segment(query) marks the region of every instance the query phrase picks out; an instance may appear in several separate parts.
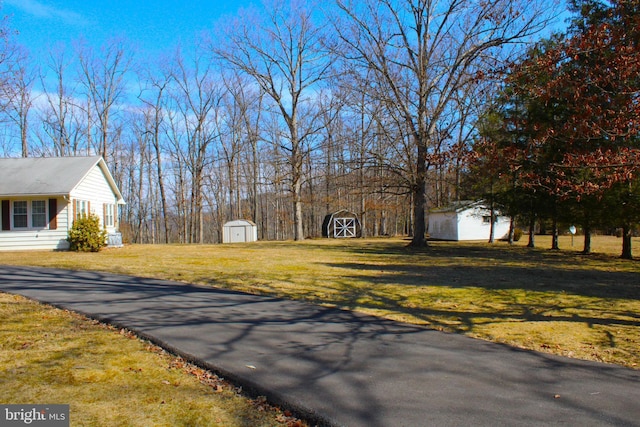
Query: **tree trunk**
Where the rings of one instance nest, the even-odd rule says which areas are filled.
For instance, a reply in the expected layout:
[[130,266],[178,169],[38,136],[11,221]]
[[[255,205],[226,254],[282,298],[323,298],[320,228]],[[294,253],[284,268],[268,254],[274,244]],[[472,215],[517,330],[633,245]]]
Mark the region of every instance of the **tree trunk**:
[[21,118],[22,123],[20,131],[21,131],[22,157],[26,158],[29,154],[28,145],[28,123],[26,115],[24,118]]
[[559,250],[558,234],[559,234],[558,228],[557,213],[557,206],[554,200],[553,216],[552,221],[552,242],[551,249],[554,250]]
[[632,227],[628,224],[624,224],[622,232],[622,251],[621,258],[630,260],[633,259],[632,250]]
[[535,246],[535,217],[536,216],[532,215],[530,220],[529,227],[529,238],[527,246],[529,248],[534,248]]
[[515,236],[515,220],[513,216],[513,214],[510,219],[510,222],[508,236],[508,241],[509,245],[513,245],[514,244]]
[[365,171],[363,158],[363,154],[361,151],[360,155],[359,176],[359,188],[360,207],[361,237],[363,238],[367,237],[366,226],[367,228],[366,194],[365,191],[366,186]]
[[426,232],[426,159],[426,149],[424,144],[420,143],[418,150],[418,155],[416,173],[416,181],[413,190],[413,235],[410,247],[427,247]]
[[[495,209],[493,201],[492,200],[490,207],[490,230],[489,243],[492,244],[495,242],[495,218],[496,214],[495,213]],[[492,186],[492,194],[493,192],[493,184]]]
[[163,224],[165,237],[164,238],[165,243],[168,244],[170,240],[169,235],[168,210],[166,197],[165,193],[163,172],[160,149],[159,148],[159,143],[154,142],[154,146],[156,150],[156,164],[158,184],[159,188],[162,208]]
[[584,245],[582,253],[585,254],[590,254],[592,250],[591,245],[591,231],[589,226],[585,226],[584,229]]
[[257,139],[252,134],[252,178],[251,176],[252,184],[253,197],[252,204],[252,219],[257,225],[258,221],[258,181],[259,177],[258,160]]
[[301,194],[302,190],[302,170],[301,159],[299,158],[298,151],[294,150],[292,154],[292,187],[294,223],[294,240],[299,241],[304,240],[303,218]]

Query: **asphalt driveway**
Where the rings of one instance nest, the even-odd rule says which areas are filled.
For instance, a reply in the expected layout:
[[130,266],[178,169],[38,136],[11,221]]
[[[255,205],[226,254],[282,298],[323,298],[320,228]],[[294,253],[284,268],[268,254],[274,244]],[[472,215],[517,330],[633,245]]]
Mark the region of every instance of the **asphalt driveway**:
[[640,426],[640,371],[609,365],[527,351],[355,313],[279,299],[165,281],[91,272],[77,272],[41,268],[0,266],[0,291],[18,294],[128,328],[185,357],[211,369],[278,404],[288,407],[320,424],[347,426],[529,426],[552,425],[587,426]]

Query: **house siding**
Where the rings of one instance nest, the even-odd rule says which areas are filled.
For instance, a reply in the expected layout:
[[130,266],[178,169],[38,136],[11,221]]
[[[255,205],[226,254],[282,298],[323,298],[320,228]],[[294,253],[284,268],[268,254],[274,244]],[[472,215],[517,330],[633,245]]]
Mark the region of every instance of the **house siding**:
[[[98,166],[92,169],[70,194],[71,200],[83,200],[89,202],[89,209],[90,213],[98,216],[100,220],[100,225],[104,227],[105,215],[105,204],[116,205],[116,213],[115,217],[117,218],[117,199],[108,183],[107,178]],[[107,233],[115,233],[117,230],[117,222],[112,226],[106,227]],[[70,227],[73,221],[73,214],[69,218],[68,226]]]
[[458,240],[458,224],[456,212],[443,212],[441,213],[431,213],[429,216],[429,230],[428,230],[430,238],[442,240]]
[[[0,233],[0,250],[64,250],[69,248],[69,244],[66,239],[68,234],[67,226],[69,213],[68,204],[63,198],[55,198],[55,203],[58,211],[56,219],[56,228],[54,229],[11,230],[4,230],[5,225],[3,220],[3,229]],[[42,200],[42,197],[30,198],[21,197],[17,198],[5,199],[8,203],[15,200]]]
[[[459,213],[458,218],[458,233],[457,240],[488,240],[490,236],[491,225],[490,222],[484,222],[483,218],[486,216],[490,216],[490,211],[486,209],[476,207]],[[501,238],[496,227],[495,238]]]
[[[0,250],[57,249],[68,249],[67,237],[74,220],[75,201],[83,201],[82,206],[85,212],[92,213],[98,216],[101,226],[107,230],[110,245],[121,245],[122,238],[118,231],[118,206],[125,203],[102,157],[86,157],[32,158],[0,159],[3,166],[0,170],[0,201],[2,199],[0,221]],[[16,205],[16,201],[34,201],[44,201],[45,213],[42,203],[27,205],[27,220],[25,223],[24,204]],[[110,214],[105,228],[105,214],[108,210]],[[16,206],[21,210],[14,214],[13,210]],[[14,220],[19,225],[26,227],[14,227]],[[31,228],[35,223],[39,228]]]
[[[431,212],[429,215],[429,234],[430,238],[441,240],[460,241],[483,240],[488,240],[490,235],[491,225],[489,221],[485,222],[484,217],[490,216],[490,210],[484,207],[478,206],[472,206],[466,209],[456,210],[448,210],[437,212]],[[503,216],[498,216],[494,225],[494,235],[495,239],[499,239],[503,238],[508,234],[510,222],[510,218]]]

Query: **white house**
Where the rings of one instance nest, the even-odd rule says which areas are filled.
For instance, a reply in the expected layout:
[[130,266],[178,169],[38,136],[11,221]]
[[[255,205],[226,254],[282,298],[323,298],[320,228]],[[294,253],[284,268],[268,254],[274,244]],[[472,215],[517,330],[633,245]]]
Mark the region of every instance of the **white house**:
[[[484,202],[480,201],[461,201],[446,207],[434,209],[429,212],[428,227],[429,238],[441,240],[461,241],[466,240],[489,240],[491,227],[491,212]],[[509,232],[510,218],[496,213],[494,228],[494,238],[499,239],[506,238]]]
[[110,245],[120,245],[122,240],[118,228],[118,205],[126,204],[103,158],[95,157],[22,158],[0,158],[0,202],[1,206],[0,227],[0,250],[53,249],[68,249],[69,245],[66,238],[75,218],[91,213],[99,216],[101,224],[108,233]]

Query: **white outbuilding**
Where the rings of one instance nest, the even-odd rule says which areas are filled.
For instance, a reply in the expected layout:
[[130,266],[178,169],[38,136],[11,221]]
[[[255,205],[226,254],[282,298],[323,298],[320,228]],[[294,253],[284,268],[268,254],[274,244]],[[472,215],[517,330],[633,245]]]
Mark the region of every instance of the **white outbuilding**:
[[248,220],[233,220],[235,221],[230,221],[224,224],[223,229],[223,243],[235,243],[254,242],[258,240],[257,235],[257,228],[256,224]]
[[[489,240],[491,228],[491,211],[483,201],[460,201],[449,206],[430,210],[428,224],[428,232],[431,239],[455,241],[484,240]],[[502,215],[496,211],[494,226],[494,239],[500,239],[508,237],[510,222],[510,217]]]

